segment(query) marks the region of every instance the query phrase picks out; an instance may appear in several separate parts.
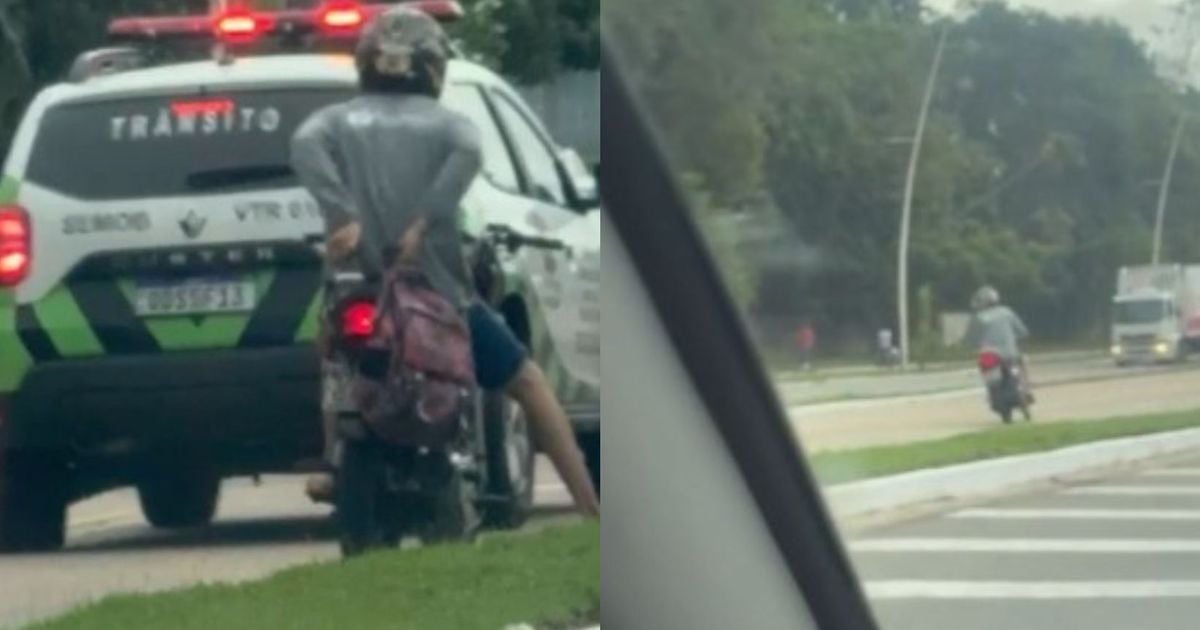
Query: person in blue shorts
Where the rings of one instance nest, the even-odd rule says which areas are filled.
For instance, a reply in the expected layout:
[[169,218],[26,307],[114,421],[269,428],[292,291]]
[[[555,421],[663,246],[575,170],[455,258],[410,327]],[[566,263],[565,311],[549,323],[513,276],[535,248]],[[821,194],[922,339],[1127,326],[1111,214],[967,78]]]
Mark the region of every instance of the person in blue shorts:
[[[358,266],[366,275],[380,275],[395,263],[419,267],[437,290],[465,311],[471,332],[478,383],[485,389],[506,392],[522,407],[543,450],[548,454],[583,515],[599,517],[599,502],[568,419],[544,375],[497,312],[476,299],[459,228],[460,203],[482,166],[479,132],[471,121],[439,104],[449,53],[449,41],[439,24],[423,12],[398,6],[379,15],[364,31],[355,56],[363,94],[347,102],[333,105],[315,113],[297,130],[292,143],[292,166],[303,184],[317,200],[325,216],[329,264]],[[332,477],[324,476],[309,482],[311,496],[332,496]],[[326,442],[332,440],[332,423],[326,418]]]

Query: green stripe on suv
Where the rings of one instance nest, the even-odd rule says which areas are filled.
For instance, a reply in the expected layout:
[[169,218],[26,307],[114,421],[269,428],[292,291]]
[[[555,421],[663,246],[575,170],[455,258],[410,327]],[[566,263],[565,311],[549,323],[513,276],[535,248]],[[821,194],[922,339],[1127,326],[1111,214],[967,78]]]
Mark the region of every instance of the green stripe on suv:
[[0,204],[12,203],[16,201],[20,186],[20,182],[16,179],[9,176],[0,177]]
[[10,392],[15,391],[33,363],[32,357],[24,346],[17,332],[16,325],[16,305],[11,291],[0,291],[0,392]]
[[59,355],[63,357],[83,357],[100,355],[104,353],[103,347],[89,325],[85,316],[69,290],[64,286],[59,286],[45,297],[32,305],[42,329],[51,340]]

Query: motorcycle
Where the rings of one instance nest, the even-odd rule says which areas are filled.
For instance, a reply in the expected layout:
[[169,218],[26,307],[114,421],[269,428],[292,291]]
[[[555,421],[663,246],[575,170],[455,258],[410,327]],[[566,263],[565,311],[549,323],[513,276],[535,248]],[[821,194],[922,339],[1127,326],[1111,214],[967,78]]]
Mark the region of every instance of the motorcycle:
[[[355,271],[338,271],[327,280],[325,317],[330,334],[328,356],[323,377],[342,384],[325,388],[336,417],[334,512],[343,556],[354,556],[374,549],[398,546],[405,536],[415,535],[425,544],[469,540],[484,528],[513,529],[525,523],[533,506],[534,476],[534,443],[523,415],[502,393],[463,392],[469,400],[463,405],[456,438],[441,448],[398,446],[375,435],[356,409],[348,387],[356,373],[375,371],[382,358],[366,346],[374,331],[379,285]],[[472,271],[479,295],[493,305],[503,292],[500,258],[526,247],[564,249],[559,241],[524,236],[502,226],[491,226],[474,243]]]
[[1004,359],[996,352],[984,349],[978,356],[978,367],[986,386],[991,409],[999,415],[1004,423],[1012,423],[1014,412],[1019,410],[1027,422],[1032,420],[1031,406],[1032,400],[1025,383],[1021,367],[1015,363]]

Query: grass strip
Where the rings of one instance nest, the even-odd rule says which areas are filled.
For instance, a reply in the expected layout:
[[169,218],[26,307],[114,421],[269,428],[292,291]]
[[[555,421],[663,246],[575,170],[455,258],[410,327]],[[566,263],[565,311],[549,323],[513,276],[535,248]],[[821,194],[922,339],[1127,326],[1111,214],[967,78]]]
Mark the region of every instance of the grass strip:
[[1048,451],[1089,442],[1200,427],[1200,410],[1087,421],[1001,425],[994,428],[943,439],[848,450],[818,452],[810,458],[815,473],[822,484],[834,484],[1001,457]]
[[234,585],[206,585],[158,594],[112,596],[58,618],[29,626],[38,630],[129,630],[170,628],[180,630],[244,629],[335,630],[413,629],[500,630],[509,624],[524,622],[550,627],[599,618],[600,534],[598,524],[549,528],[537,533],[491,536],[474,545],[450,545],[374,554],[350,561],[309,565],[284,571],[264,580]]

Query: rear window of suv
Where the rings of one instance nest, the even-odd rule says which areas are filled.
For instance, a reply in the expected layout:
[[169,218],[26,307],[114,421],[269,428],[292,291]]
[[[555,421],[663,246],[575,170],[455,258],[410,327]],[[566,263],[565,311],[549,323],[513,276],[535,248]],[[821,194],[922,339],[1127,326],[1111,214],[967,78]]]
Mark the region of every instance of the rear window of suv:
[[353,98],[354,89],[322,89],[219,92],[64,104],[45,112],[26,172],[27,180],[65,195],[88,200],[103,200],[207,194],[288,187],[298,185],[289,165],[290,140],[295,130],[311,114],[322,107]]

